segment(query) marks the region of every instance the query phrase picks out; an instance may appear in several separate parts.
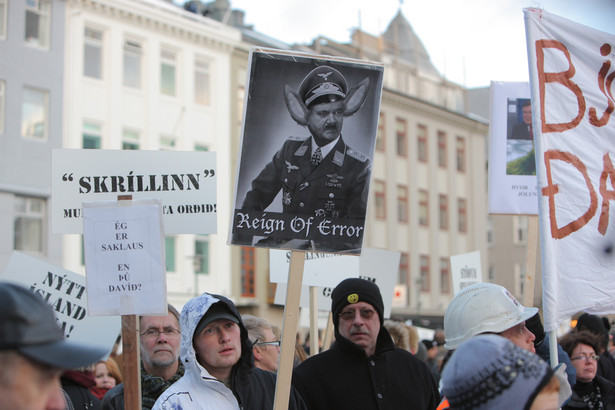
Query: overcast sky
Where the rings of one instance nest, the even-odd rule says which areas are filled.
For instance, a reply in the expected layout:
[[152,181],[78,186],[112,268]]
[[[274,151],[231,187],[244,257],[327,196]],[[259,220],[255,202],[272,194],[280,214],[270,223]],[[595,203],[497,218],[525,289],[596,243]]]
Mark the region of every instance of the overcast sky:
[[342,42],[349,42],[352,29],[360,26],[365,31],[375,35],[384,31],[401,6],[402,11],[430,54],[432,62],[441,73],[450,80],[469,87],[489,86],[490,81],[529,81],[523,12],[523,7],[539,7],[550,13],[555,14],[605,32],[615,34],[615,0],[467,0],[408,0],[402,1],[392,0],[231,0],[232,8],[246,11],[245,22],[253,25],[255,30],[288,43],[310,43],[316,36],[321,35]]

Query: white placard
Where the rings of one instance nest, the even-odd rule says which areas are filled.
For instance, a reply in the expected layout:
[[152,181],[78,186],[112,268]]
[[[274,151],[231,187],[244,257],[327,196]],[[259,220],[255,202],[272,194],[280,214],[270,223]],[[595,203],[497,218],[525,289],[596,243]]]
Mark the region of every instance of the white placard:
[[450,256],[450,260],[453,284],[453,294],[457,293],[462,289],[471,285],[482,282],[482,275],[481,266],[480,251]]
[[[321,263],[320,267],[329,272],[340,268],[342,272],[335,272],[335,281],[331,282],[331,277],[327,278],[328,285],[318,286],[318,310],[331,310],[331,292],[338,283],[347,278],[357,277],[374,281],[378,286],[383,298],[385,319],[390,317],[391,308],[397,274],[399,269],[400,253],[391,251],[368,248],[363,248],[361,257],[336,255],[332,258],[311,258]],[[277,250],[270,250],[270,272],[273,277],[274,263],[276,264],[275,269],[284,269],[285,263],[285,275],[288,276],[289,262],[286,258],[285,252]],[[306,259],[300,307],[309,307],[309,286],[306,282],[306,277],[308,261]],[[285,305],[286,289],[285,280],[278,283],[276,291],[276,304]],[[359,269],[344,269],[344,264],[339,262],[338,258],[353,258],[359,260]],[[275,275],[280,276],[282,272],[276,272]]]
[[90,291],[88,295],[88,306],[91,315],[163,315],[167,314],[166,289],[166,276],[160,203],[156,200],[142,200],[138,201],[112,201],[100,203],[85,202],[83,206],[84,218],[84,242],[87,284]]
[[82,275],[61,268],[18,252],[13,252],[5,271],[2,279],[11,282],[23,285],[38,294],[53,308],[58,325],[63,331],[66,338],[82,344],[104,348],[110,353],[121,329],[121,321],[119,317],[94,317],[89,314],[87,304],[86,278]]
[[[348,277],[357,277],[360,271],[360,256],[318,253],[314,252],[306,252],[303,277],[303,285],[310,286],[333,287],[337,285],[340,281]],[[289,268],[291,251],[272,249],[270,251],[270,282],[275,283],[287,283],[288,279]]]
[[217,233],[216,156],[214,152],[151,151],[139,150],[93,150],[53,149],[52,157],[52,232],[82,234],[82,203],[86,201],[118,200],[118,195],[132,195],[132,199],[161,199],[163,206],[163,214],[166,234],[190,233]]
[[525,16],[533,116],[538,171],[540,228],[541,235],[544,325],[546,331],[556,330],[561,322],[581,311],[601,315],[615,313],[615,282],[613,278],[613,256],[615,207],[613,206],[615,179],[615,126],[613,90],[613,71],[615,35],[604,33],[538,9],[524,9]]
[[491,82],[491,105],[489,169],[489,212],[493,214],[519,214],[536,215],[538,211],[537,183],[535,169],[534,141],[530,132],[531,122],[531,104],[529,84],[520,82]]

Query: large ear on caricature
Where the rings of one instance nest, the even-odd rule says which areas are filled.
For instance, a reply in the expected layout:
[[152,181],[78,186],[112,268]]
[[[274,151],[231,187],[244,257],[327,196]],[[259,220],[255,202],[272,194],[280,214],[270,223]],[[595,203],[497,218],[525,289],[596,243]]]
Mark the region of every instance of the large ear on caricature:
[[369,78],[365,78],[355,87],[349,92],[345,99],[346,103],[346,108],[344,112],[344,116],[350,116],[357,112],[365,102],[368,92],[370,83]]
[[284,98],[288,109],[291,116],[298,124],[303,126],[307,124],[308,109],[299,96],[287,85],[285,85],[284,94]]

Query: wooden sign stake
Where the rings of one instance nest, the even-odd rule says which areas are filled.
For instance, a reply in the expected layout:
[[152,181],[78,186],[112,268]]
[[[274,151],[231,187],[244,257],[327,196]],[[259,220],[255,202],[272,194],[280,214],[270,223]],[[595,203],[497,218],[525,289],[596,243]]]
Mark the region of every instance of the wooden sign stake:
[[534,306],[534,290],[536,271],[537,241],[539,233],[538,228],[538,216],[534,215],[529,216],[528,227],[526,266],[526,271],[523,290],[523,305],[527,307]]
[[301,291],[305,258],[305,252],[301,251],[292,251],[289,268],[286,299],[284,314],[282,334],[282,342],[280,356],[280,362],[277,377],[274,404],[274,410],[288,410],[294,358],[295,343],[299,317]]
[[[125,407],[126,410],[142,410],[141,399],[140,350],[140,329],[138,317],[135,315],[121,315],[122,331],[122,341],[123,351],[122,356],[123,364],[122,368],[123,372]],[[122,201],[132,201],[132,195],[119,195],[118,200],[121,206]]]

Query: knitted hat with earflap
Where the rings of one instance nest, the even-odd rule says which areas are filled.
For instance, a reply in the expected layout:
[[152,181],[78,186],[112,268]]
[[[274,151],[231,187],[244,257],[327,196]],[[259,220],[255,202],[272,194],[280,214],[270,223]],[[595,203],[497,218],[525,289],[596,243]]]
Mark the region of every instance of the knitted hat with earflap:
[[527,410],[543,387],[548,383],[554,373],[550,366],[538,356],[515,345],[505,338],[495,334],[486,334],[473,337],[458,347],[444,368],[442,375],[442,391],[449,401],[451,410],[490,410],[495,409],[518,410]]

